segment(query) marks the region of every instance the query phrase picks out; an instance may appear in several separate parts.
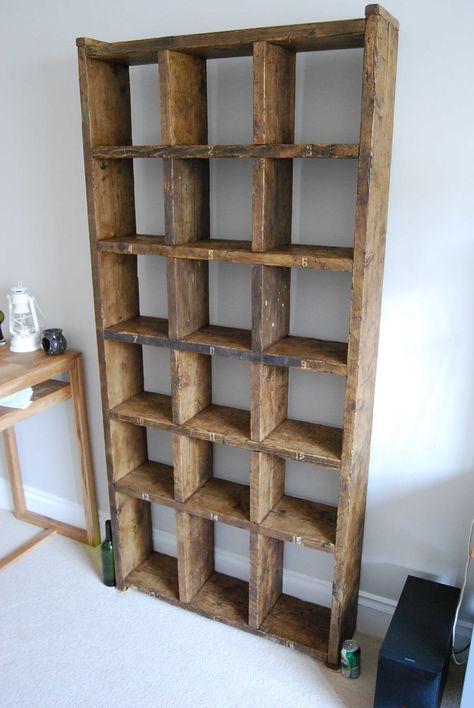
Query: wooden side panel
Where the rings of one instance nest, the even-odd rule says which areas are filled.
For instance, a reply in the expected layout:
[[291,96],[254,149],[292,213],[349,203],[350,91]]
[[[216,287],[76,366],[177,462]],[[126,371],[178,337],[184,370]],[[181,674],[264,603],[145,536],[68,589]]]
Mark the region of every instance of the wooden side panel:
[[269,453],[253,452],[249,454],[251,459],[250,482],[250,517],[251,521],[260,524],[271,510],[283,496],[285,488],[285,460]]
[[250,570],[249,593],[249,625],[258,629],[282,593],[283,542],[276,539],[263,536],[257,533],[250,533]]
[[115,161],[97,160],[92,157],[92,148],[106,144],[131,144],[131,118],[129,72],[126,66],[108,64],[88,58],[84,47],[79,47],[79,66],[85,167],[98,348],[102,388],[102,399],[113,534],[120,542],[115,543],[117,586],[122,589],[124,577],[136,567],[151,552],[151,524],[149,508],[143,502],[121,495],[116,495],[113,486],[114,477],[129,473],[137,460],[144,461],[147,456],[144,430],[133,426],[121,426],[126,436],[118,440],[116,424],[112,435],[108,410],[143,389],[141,348],[103,341],[104,328],[139,314],[138,288],[136,259],[121,254],[97,253],[98,241],[112,237],[136,233],[134,200],[133,167],[131,161],[121,160]]
[[357,191],[354,260],[347,380],[344,419],[344,431],[337,533],[328,663],[335,666],[338,662],[340,643],[351,636],[355,629],[366,496],[375,379],[387,213],[398,31],[396,27],[381,14],[368,14],[364,54],[360,154]]
[[180,601],[186,603],[190,602],[199,590],[214,572],[214,537],[213,522],[184,512],[176,512],[176,524],[178,551],[178,563],[179,593]]

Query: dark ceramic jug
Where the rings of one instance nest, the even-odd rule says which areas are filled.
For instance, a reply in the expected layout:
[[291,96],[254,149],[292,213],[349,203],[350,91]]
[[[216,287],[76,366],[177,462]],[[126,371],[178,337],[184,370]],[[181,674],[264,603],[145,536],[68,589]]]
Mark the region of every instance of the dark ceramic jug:
[[56,328],[51,328],[43,330],[42,348],[47,355],[59,355],[65,352],[67,341],[62,333],[62,329]]

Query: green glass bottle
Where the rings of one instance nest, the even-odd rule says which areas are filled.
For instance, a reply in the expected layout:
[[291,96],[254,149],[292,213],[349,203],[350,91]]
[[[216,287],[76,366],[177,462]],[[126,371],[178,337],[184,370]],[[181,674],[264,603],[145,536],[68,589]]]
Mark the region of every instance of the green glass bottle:
[[105,524],[106,536],[101,546],[101,553],[102,567],[103,581],[106,586],[112,587],[116,585],[115,576],[115,570],[113,549],[112,536],[111,521],[107,520]]

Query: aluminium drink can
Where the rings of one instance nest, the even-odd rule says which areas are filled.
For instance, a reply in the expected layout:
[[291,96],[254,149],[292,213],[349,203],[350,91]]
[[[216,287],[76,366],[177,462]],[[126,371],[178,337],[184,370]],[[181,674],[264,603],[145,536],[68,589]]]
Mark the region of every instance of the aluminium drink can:
[[357,678],[360,674],[360,648],[358,642],[352,639],[343,642],[341,650],[341,670],[343,675],[347,678]]

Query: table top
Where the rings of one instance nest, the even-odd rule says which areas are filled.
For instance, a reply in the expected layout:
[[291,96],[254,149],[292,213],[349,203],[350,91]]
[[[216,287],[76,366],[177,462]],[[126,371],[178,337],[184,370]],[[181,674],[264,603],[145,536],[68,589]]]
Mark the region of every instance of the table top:
[[69,350],[60,355],[47,355],[41,350],[25,353],[11,352],[8,343],[0,349],[0,398],[4,397],[23,389],[37,384],[47,379],[67,372],[72,366],[77,358],[81,356],[80,352]]

